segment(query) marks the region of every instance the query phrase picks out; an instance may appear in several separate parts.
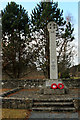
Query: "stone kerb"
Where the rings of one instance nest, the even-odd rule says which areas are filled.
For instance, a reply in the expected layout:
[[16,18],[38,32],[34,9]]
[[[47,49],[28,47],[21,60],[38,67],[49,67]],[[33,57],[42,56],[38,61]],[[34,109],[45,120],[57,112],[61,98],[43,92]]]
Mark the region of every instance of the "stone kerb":
[[0,95],[0,96],[5,97],[7,96],[20,90],[24,88],[22,87],[19,87],[15,88],[9,91],[5,92],[1,94]]

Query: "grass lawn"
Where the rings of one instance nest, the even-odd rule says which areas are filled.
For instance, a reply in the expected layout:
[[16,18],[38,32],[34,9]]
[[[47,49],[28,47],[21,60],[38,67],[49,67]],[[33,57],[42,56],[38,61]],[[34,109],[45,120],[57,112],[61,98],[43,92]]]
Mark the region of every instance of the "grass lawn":
[[71,77],[71,79],[80,79],[80,77]]
[[22,109],[2,109],[2,118],[28,118],[30,115],[30,111]]

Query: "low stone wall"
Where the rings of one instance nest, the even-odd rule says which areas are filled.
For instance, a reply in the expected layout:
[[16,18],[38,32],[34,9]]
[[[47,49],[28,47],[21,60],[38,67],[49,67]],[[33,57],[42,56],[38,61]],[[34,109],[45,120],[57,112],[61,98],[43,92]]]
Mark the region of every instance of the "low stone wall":
[[[46,80],[39,79],[35,79],[33,80],[3,80],[2,83],[2,88],[10,88],[23,87],[29,88],[34,87],[44,86]],[[62,79],[63,83],[69,88],[71,87],[72,88],[76,88],[80,87],[80,79]]]
[[69,88],[79,88],[80,86],[80,79],[64,79],[62,80],[65,85]]
[[[6,97],[2,99],[2,108],[6,108],[17,109],[28,109],[32,108],[32,101],[25,98],[26,99],[22,98],[6,98]],[[0,99],[1,99],[1,98],[0,97]]]
[[[2,108],[15,109],[24,109],[31,110],[33,105],[33,100],[32,100],[25,98],[12,98],[14,97],[10,98],[4,97],[6,98],[2,98]],[[73,100],[75,109],[78,110],[80,110],[80,99],[76,98],[78,99]],[[1,97],[0,100],[1,102]]]
[[35,87],[43,86],[45,82],[45,80],[36,79],[34,80],[3,80],[2,83],[2,88],[13,88],[20,87],[24,87],[28,88]]
[[75,109],[78,110],[80,110],[80,99],[78,98],[73,100]]

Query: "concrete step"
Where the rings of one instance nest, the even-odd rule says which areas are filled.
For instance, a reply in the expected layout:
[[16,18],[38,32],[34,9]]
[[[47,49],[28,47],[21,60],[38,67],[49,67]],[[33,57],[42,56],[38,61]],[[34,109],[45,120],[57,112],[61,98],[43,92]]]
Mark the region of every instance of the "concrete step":
[[60,102],[73,102],[73,99],[63,99],[59,98],[61,99],[33,99],[33,102],[57,102],[55,103]]
[[72,99],[65,99],[59,98],[61,99],[34,99],[33,102],[32,110],[35,111],[58,111],[56,112],[60,111],[58,112],[64,111],[68,111],[66,112],[71,111],[75,111],[75,109],[74,104]]
[[70,107],[64,107],[66,108],[60,107],[61,108],[57,107],[33,107],[32,110],[35,111],[61,111],[59,112],[64,111],[68,111],[66,112],[71,111],[75,111],[75,108],[73,107],[68,108]]
[[37,106],[45,106],[43,105],[48,106],[56,105],[57,107],[57,105],[62,106],[69,105],[67,106],[72,105],[74,105],[73,102],[34,102],[34,104],[32,105]]

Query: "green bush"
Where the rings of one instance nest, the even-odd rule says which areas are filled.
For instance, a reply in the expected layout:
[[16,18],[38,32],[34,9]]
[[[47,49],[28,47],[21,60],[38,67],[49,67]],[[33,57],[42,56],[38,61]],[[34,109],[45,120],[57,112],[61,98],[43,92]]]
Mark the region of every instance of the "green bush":
[[67,70],[61,74],[61,78],[70,78],[69,71]]

